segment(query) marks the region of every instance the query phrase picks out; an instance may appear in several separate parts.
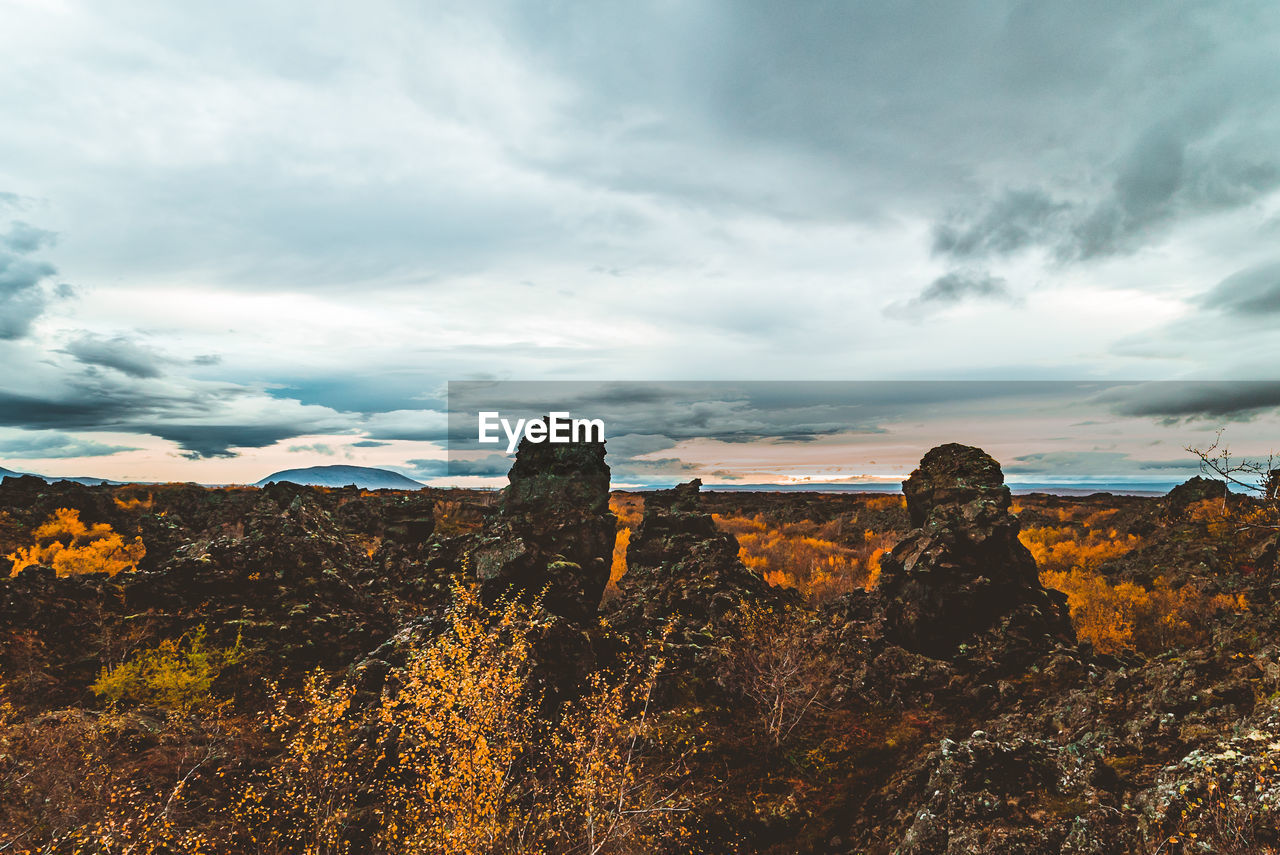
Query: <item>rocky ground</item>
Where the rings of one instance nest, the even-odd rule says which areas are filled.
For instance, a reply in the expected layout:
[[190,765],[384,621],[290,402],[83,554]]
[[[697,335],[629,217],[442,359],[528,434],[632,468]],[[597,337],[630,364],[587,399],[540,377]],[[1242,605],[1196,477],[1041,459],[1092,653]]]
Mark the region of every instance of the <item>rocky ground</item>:
[[[0,558],[0,652],[6,734],[0,746],[0,851],[57,851],[68,830],[91,826],[101,793],[75,783],[192,775],[203,796],[184,821],[197,825],[223,808],[219,775],[268,762],[280,745],[243,729],[194,767],[177,760],[214,743],[218,725],[147,703],[115,701],[92,688],[105,670],[200,630],[218,650],[235,650],[208,689],[224,714],[251,718],[269,706],[271,685],[297,684],[317,667],[350,680],[363,697],[387,696],[409,647],[435,633],[459,582],[477,584],[486,603],[516,597],[540,604],[545,614],[530,631],[546,708],[567,701],[633,651],[659,646],[666,666],[654,697],[662,725],[651,749],[679,768],[680,833],[606,851],[891,853],[1276,852],[1280,749],[1280,584],[1275,531],[1268,508],[1197,479],[1163,498],[1011,496],[997,463],[979,449],[949,444],[929,451],[904,486],[905,504],[865,495],[701,493],[696,483],[643,495],[643,516],[630,534],[625,575],[609,584],[615,532],[603,446],[524,446],[502,495],[467,491],[373,492],[276,484],[263,489],[206,489],[188,485],[95,487],[11,477],[0,486],[0,557],[39,542],[38,528],[63,508],[145,545],[145,556],[124,572],[67,573],[36,563],[9,577],[14,558]],[[819,600],[769,582],[748,567],[712,513],[751,515],[778,525],[812,522],[853,543],[872,530],[894,536],[873,584]],[[1113,637],[1095,624],[1108,620],[1045,585],[1027,535],[1053,527],[1126,548],[1081,565],[1108,595],[1167,597],[1143,613],[1150,624]],[[83,747],[107,715],[128,719],[108,751]]]

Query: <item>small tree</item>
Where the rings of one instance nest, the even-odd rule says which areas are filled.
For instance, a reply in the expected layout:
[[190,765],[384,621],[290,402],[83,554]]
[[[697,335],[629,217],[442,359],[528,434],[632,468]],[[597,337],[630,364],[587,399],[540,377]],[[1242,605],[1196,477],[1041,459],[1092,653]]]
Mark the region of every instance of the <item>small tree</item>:
[[662,840],[670,840],[678,833],[680,816],[690,810],[676,782],[654,771],[654,759],[647,750],[654,738],[653,695],[664,661],[655,655],[647,669],[635,671],[623,680],[611,683],[598,673],[590,678],[590,692],[566,708],[560,726],[552,737],[549,755],[553,772],[560,780],[550,814],[552,853],[590,855],[655,851]]
[[553,721],[539,715],[541,697],[531,665],[530,629],[540,617],[536,606],[514,601],[489,610],[473,588],[458,586],[442,632],[411,647],[404,666],[391,673],[380,699],[357,698],[351,683],[314,674],[300,693],[282,695],[272,726],[285,742],[275,764],[245,784],[235,809],[232,835],[241,851],[335,855],[363,851],[427,855],[495,855],[512,852],[558,855],[652,851],[647,842],[666,831],[685,808],[642,756],[651,731],[650,701],[659,666],[618,683],[599,677]]
[[[1219,479],[1267,502],[1273,510],[1280,509],[1280,462],[1273,451],[1265,459],[1257,458],[1234,457],[1222,441],[1225,428],[1220,428],[1216,433],[1213,443],[1204,449],[1188,445],[1185,450],[1199,458],[1202,473]],[[1261,524],[1271,528],[1280,528],[1280,523],[1273,520]],[[1254,521],[1252,525],[1260,525]]]
[[785,610],[749,605],[742,608],[734,619],[739,636],[730,644],[723,678],[728,688],[741,694],[755,709],[762,728],[772,746],[781,746],[812,712],[823,707],[831,693],[837,668],[829,656],[815,646],[813,633],[801,610]]

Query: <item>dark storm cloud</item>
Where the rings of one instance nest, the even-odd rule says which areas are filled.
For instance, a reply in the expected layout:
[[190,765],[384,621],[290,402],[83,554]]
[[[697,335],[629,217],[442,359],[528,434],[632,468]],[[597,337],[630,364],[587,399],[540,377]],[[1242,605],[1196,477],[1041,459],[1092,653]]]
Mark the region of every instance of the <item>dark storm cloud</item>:
[[1113,186],[1113,195],[1073,228],[1074,245],[1059,247],[1059,253],[1066,256],[1075,255],[1084,258],[1114,253],[1125,248],[1129,238],[1172,214],[1172,202],[1186,180],[1185,142],[1174,130],[1157,127],[1141,137],[1121,166]]
[[236,456],[235,448],[261,448],[295,436],[348,427],[329,413],[281,407],[275,413],[238,416],[241,405],[255,397],[255,390],[230,384],[203,384],[185,388],[158,386],[152,381],[124,378],[116,382],[103,374],[74,378],[42,394],[17,393],[0,389],[0,426],[40,430],[85,431],[90,430],[148,434],[176,443],[189,458]]
[[410,476],[419,479],[429,479],[443,477],[448,474],[449,465],[448,461],[432,459],[412,459],[405,462],[406,468],[410,470]]
[[1202,143],[1198,138],[1219,130],[1216,122],[1191,115],[1147,129],[1116,164],[1108,188],[1092,194],[1087,188],[1074,188],[1072,197],[1058,197],[1048,188],[1006,190],[991,200],[973,205],[963,214],[953,213],[934,227],[933,252],[958,259],[1004,257],[1032,247],[1043,248],[1061,263],[1128,253],[1165,236],[1173,225],[1208,214],[1249,205],[1280,186],[1280,157],[1265,148],[1268,142],[1280,143],[1280,135],[1261,124],[1257,128],[1230,126],[1220,130],[1228,139]]
[[36,429],[86,429],[119,427],[122,418],[136,401],[127,399],[84,398],[73,394],[55,398],[24,395],[0,390],[0,425]]
[[1155,382],[1115,387],[1098,394],[1094,400],[1109,406],[1113,413],[1124,416],[1149,417],[1173,422],[1185,420],[1225,419],[1244,420],[1280,407],[1280,381],[1179,381],[1175,382]]
[[1060,233],[1064,215],[1072,208],[1069,204],[1055,200],[1041,190],[1008,190],[985,211],[976,214],[976,219],[968,220],[962,215],[953,215],[953,221],[940,223],[934,227],[932,248],[935,254],[966,258],[1008,254],[1034,245],[1054,241]]
[[1243,317],[1252,317],[1280,313],[1280,261],[1240,271],[1225,279],[1200,300],[1200,304],[1205,308]]
[[988,300],[1014,304],[1016,299],[1005,280],[980,271],[953,271],[937,278],[919,294],[908,300],[892,304],[885,309],[886,314],[892,317],[912,319],[971,300]]
[[1189,472],[1197,472],[1201,470],[1201,464],[1198,458],[1193,458],[1189,454],[1187,458],[1168,460],[1159,460],[1137,461],[1137,469],[1144,471],[1162,471],[1171,470],[1176,471],[1183,470]]
[[27,254],[50,246],[56,242],[56,233],[35,227],[23,221],[15,221],[11,226],[8,232],[0,236],[0,245],[10,251],[21,254]]
[[350,446],[354,448],[372,448],[385,447],[391,444],[388,442],[369,440],[364,440],[350,443]]
[[[650,451],[667,447],[682,439],[704,438],[728,442],[747,442],[772,437],[826,436],[842,432],[877,430],[870,416],[852,411],[850,403],[822,398],[821,383],[809,389],[806,397],[792,399],[784,405],[769,402],[769,387],[794,384],[673,382],[605,383],[548,381],[544,382],[450,383],[449,434],[451,448],[476,448],[477,414],[482,411],[496,411],[513,423],[518,418],[541,418],[551,411],[568,412],[575,418],[599,418],[605,422],[607,437],[643,437],[623,440]],[[840,384],[825,384],[828,392],[840,396]],[[759,405],[753,399],[753,395],[761,395]]]
[[608,456],[611,462],[615,460],[623,460],[672,448],[677,444],[677,440],[663,435],[645,435],[625,433],[621,434],[616,434],[607,437],[606,443]]
[[136,450],[132,447],[106,444],[55,432],[40,432],[33,435],[0,439],[0,458],[17,459],[41,459],[107,456],[121,452]]
[[1005,280],[985,274],[953,272],[934,280],[916,299],[921,304],[939,303],[944,305],[957,303],[972,297],[1009,300],[1012,296]]
[[1006,475],[1096,474],[1114,474],[1120,463],[1127,458],[1127,454],[1120,452],[1073,451],[1069,452],[1048,452],[1017,456],[1012,463],[1004,465],[1002,469]]
[[53,233],[34,228],[25,223],[17,222],[12,225],[7,233],[0,235],[0,340],[14,340],[25,337],[30,331],[33,323],[45,310],[48,298],[42,285],[58,271],[52,264],[28,256],[53,242]]
[[1154,473],[1164,473],[1169,477],[1179,478],[1199,470],[1199,460],[1190,454],[1183,458],[1171,460],[1136,460],[1128,452],[1100,451],[1064,451],[1029,454],[1015,457],[1013,462],[1002,466],[1005,475],[1053,477],[1089,477],[1105,479],[1152,477]]
[[122,335],[108,339],[86,334],[75,339],[66,346],[66,352],[83,364],[111,368],[133,378],[155,378],[161,375],[163,358],[152,349],[138,344]]
[[[612,480],[624,482],[638,482],[646,484],[662,484],[686,481],[699,475],[726,477],[724,471],[706,472],[701,466],[675,458],[654,458],[656,459],[628,460],[612,465]],[[729,480],[739,480],[736,475]]]
[[173,442],[184,450],[183,456],[193,459],[210,458],[229,458],[237,456],[236,448],[262,448],[304,433],[298,426],[289,423],[269,424],[186,424],[162,423],[146,427],[136,426],[134,430],[143,430]]

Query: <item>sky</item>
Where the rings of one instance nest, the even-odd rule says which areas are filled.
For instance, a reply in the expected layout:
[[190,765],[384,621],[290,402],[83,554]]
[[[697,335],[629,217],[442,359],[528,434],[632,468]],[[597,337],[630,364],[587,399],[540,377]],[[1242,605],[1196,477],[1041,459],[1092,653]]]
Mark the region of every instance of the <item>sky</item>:
[[[789,381],[880,380],[1275,381],[1280,338],[1280,7],[1270,2],[715,2],[217,3],[0,1],[0,467],[46,474],[221,483],[252,481],[281,468],[338,463],[386,467],[430,479],[443,458],[448,380]],[[998,432],[953,409],[875,424],[903,447],[890,478],[931,445],[959,436],[998,447],[1007,467],[1032,454],[1047,478],[1149,461],[1137,444],[1206,445],[1221,426],[1243,452],[1266,454],[1279,400],[1268,386],[1172,386],[1126,418],[1135,439],[1120,446],[1079,430],[1047,449],[1032,412],[1005,412]],[[827,462],[785,447],[786,425],[765,421],[723,455],[691,436],[660,449],[618,435],[619,462],[661,451],[673,471],[807,477]],[[841,473],[866,466],[847,446],[864,433],[854,424],[830,457]],[[1083,465],[1072,453],[1112,453]],[[771,463],[738,458],[749,447]]]

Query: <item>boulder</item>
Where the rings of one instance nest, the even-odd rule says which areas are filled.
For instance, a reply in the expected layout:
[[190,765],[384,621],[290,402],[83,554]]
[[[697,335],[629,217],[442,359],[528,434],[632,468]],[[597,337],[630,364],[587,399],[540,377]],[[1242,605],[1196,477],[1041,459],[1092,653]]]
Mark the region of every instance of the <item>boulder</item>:
[[1032,554],[1019,542],[1020,522],[1010,511],[1011,496],[998,463],[981,449],[950,443],[930,450],[903,486],[912,523],[916,526],[881,562],[879,596],[884,612],[886,638],[912,651],[940,658],[952,657],[960,646],[994,629],[1035,647],[1047,648],[1058,642],[1075,642],[1064,595],[1042,587]]
[[587,622],[596,615],[609,575],[616,532],[616,517],[608,510],[610,471],[605,461],[605,442],[555,443],[532,443],[525,437],[518,446],[516,460],[509,473],[498,513],[487,522],[470,555],[472,570],[481,581],[485,600],[494,601],[508,595],[540,596],[549,612],[579,622]]
[[1206,500],[1224,500],[1228,494],[1226,481],[1195,476],[1174,488],[1165,497],[1165,513],[1170,518],[1177,518],[1182,516],[1190,505]]
[[701,509],[699,479],[670,489],[646,492],[643,519],[631,536],[627,554],[627,571],[618,584],[620,595],[612,605],[611,623],[631,636],[660,631],[670,624],[672,645],[703,645],[715,640],[721,620],[745,605],[765,603],[776,604],[795,600],[794,592],[776,589],[739,560],[737,539],[717,527],[711,515]]

